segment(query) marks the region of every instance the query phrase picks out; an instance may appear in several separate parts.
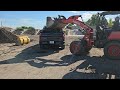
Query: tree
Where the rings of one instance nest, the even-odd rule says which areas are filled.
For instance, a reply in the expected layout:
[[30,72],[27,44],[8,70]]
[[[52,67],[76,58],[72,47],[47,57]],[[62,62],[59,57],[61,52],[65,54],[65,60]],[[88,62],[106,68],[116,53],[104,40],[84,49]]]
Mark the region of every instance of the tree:
[[25,30],[21,27],[17,27],[16,30],[20,30],[22,31]]
[[100,18],[97,14],[93,14],[92,17],[85,23],[91,26],[95,26],[100,22]]
[[90,19],[86,22],[84,22],[88,25],[91,25],[91,19]]
[[24,26],[19,27],[15,28],[18,30],[22,30],[26,29],[31,30],[35,30],[35,28],[30,26],[31,27]]
[[111,27],[113,26],[113,22],[111,18],[110,18],[108,22],[108,26]]
[[97,14],[93,14],[92,17],[85,23],[91,26],[97,26],[98,24],[102,24],[107,25],[107,20],[104,16],[100,16]]
[[25,26],[21,26],[22,29],[27,29],[29,28]]

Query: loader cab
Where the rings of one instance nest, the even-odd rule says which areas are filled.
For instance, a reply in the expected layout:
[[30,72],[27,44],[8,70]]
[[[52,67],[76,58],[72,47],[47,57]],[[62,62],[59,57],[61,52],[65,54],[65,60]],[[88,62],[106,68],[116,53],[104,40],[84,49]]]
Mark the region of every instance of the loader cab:
[[120,17],[117,16],[115,19],[114,23],[112,27],[113,30],[116,31],[120,31],[120,24],[119,20],[120,22]]
[[[101,22],[96,26],[96,37],[95,44],[96,46],[101,48],[105,46],[104,45],[107,41],[115,39],[114,37],[116,37],[115,34],[116,36],[116,32],[120,32],[120,23],[119,22],[120,18],[119,19],[118,15],[113,17],[115,18],[113,22],[114,22],[112,26],[110,28],[109,25],[107,25],[104,21],[104,19],[103,22]],[[101,14],[99,18],[101,19],[101,17],[102,19],[107,17],[103,16],[105,15],[102,16]],[[120,38],[118,37],[117,37],[116,40]],[[101,20],[99,20],[101,21],[103,21]]]
[[106,38],[108,38],[112,32],[120,32],[120,21],[119,23],[120,18],[118,17],[119,16],[115,17],[115,19],[113,23],[113,26],[112,27],[104,28],[104,32],[106,36]]
[[[105,39],[105,36],[107,38],[110,34],[112,32],[116,31],[120,31],[120,24],[119,19],[120,21],[120,16],[116,15],[113,14],[112,17],[109,17],[112,15],[107,14],[109,15],[103,15],[105,14],[101,15],[103,14],[98,14],[99,19],[99,23],[96,27],[96,33],[99,38],[97,39]],[[112,21],[112,25],[109,24],[106,18],[110,18],[114,18],[114,21]],[[102,34],[104,35],[99,35]],[[113,17],[113,15],[114,15],[114,16]]]

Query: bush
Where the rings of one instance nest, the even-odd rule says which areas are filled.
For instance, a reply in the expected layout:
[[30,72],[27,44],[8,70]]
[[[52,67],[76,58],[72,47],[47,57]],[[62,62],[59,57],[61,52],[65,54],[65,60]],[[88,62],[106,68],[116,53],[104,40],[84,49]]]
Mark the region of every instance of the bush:
[[31,30],[35,30],[35,28],[33,27],[29,27],[26,29]]
[[16,30],[20,30],[23,31],[24,29],[20,27],[17,27]]
[[22,30],[22,31],[26,29],[31,30],[35,30],[35,28],[34,27],[30,27],[23,26],[15,28],[18,30]]

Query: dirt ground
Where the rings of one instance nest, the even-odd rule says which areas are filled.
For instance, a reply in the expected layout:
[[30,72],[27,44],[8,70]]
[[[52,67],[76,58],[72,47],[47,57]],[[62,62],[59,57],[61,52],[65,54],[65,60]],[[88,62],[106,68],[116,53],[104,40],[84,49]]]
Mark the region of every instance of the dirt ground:
[[33,41],[26,45],[20,46],[14,46],[14,42],[13,44],[7,43],[9,44],[0,44],[0,79],[119,79],[120,71],[120,61],[118,60],[109,60],[104,57],[102,49],[93,48],[90,52],[90,54],[86,56],[74,56],[70,53],[69,49],[69,45],[71,41],[78,39],[78,37],[66,37],[66,48],[63,50],[56,50],[52,49],[46,50],[40,50],[39,46],[38,41],[39,40],[38,35],[33,35],[28,37],[30,37]]

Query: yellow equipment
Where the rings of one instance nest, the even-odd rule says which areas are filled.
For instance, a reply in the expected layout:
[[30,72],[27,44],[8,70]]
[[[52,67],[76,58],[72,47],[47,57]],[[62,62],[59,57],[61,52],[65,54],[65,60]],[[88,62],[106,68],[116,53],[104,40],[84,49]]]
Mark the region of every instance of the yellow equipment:
[[17,36],[17,41],[16,45],[21,45],[28,44],[30,42],[30,38],[27,36]]

